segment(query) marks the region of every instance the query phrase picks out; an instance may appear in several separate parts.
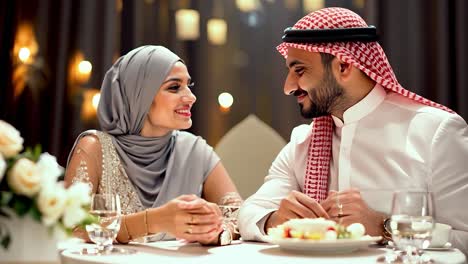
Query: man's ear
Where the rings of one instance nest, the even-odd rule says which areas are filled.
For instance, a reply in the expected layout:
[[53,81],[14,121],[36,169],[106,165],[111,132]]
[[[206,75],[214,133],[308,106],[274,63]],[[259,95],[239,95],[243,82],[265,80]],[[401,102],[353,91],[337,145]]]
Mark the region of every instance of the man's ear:
[[349,63],[344,62],[337,58],[333,62],[333,70],[336,78],[338,82],[347,81],[351,75],[352,69],[352,65]]

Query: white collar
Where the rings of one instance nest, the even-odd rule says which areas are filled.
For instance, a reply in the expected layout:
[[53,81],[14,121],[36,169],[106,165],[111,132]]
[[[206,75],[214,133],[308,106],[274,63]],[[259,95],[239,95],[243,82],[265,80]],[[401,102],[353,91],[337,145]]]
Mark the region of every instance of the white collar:
[[[361,100],[357,103],[346,110],[343,115],[344,122],[337,117],[331,115],[332,118],[336,127],[341,127],[345,124],[347,124],[358,121],[376,109],[384,100],[386,96],[386,90],[380,84],[376,84],[372,90]],[[297,143],[300,144],[304,143],[311,136],[312,132],[312,122],[307,129],[309,130],[305,133],[303,137],[298,139]]]
[[332,116],[334,122],[336,127],[341,127],[345,124],[349,124],[358,121],[372,112],[383,102],[386,96],[386,92],[384,88],[380,84],[376,84],[372,90],[362,99],[358,102],[346,110],[343,114],[343,122],[338,117]]

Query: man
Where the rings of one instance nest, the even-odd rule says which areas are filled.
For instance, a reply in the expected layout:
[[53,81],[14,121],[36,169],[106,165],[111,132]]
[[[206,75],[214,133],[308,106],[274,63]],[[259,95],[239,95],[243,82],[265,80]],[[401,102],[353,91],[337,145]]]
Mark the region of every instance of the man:
[[384,235],[389,239],[389,232],[383,227],[390,214],[391,195],[393,191],[418,188],[433,192],[436,212],[436,221],[449,224],[453,227],[451,241],[454,246],[468,254],[468,210],[464,204],[468,199],[468,130],[466,122],[458,115],[449,109],[406,90],[399,84],[380,45],[376,41],[375,27],[369,27],[361,17],[347,9],[339,8],[325,8],[309,14],[285,31],[284,42],[276,48],[285,57],[288,73],[284,86],[284,94],[296,96],[302,116],[313,119],[312,124],[298,126],[293,130],[290,141],[275,159],[261,188],[243,204],[239,216],[239,228],[244,240],[262,240],[268,229],[293,218],[330,218],[346,225],[356,222],[362,223],[369,235]]

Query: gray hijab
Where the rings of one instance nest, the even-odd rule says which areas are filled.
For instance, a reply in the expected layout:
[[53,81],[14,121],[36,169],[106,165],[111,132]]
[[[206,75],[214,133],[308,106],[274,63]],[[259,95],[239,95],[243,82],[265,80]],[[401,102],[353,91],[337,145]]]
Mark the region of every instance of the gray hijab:
[[173,66],[178,61],[182,61],[179,57],[163,46],[142,46],[131,51],[117,60],[105,76],[101,89],[101,97],[97,112],[98,119],[103,131],[110,135],[127,174],[135,188],[143,206],[147,207],[157,207],[182,194],[194,194],[201,195],[201,186],[209,173],[219,161],[218,157],[203,139],[186,132],[174,131],[164,136],[152,138],[140,136],[141,131],[154,97]]

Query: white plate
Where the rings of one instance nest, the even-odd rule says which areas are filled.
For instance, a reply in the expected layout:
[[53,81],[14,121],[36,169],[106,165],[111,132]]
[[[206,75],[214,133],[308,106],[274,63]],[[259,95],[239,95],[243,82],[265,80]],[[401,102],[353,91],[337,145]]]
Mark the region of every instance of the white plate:
[[300,252],[305,253],[347,253],[352,252],[369,245],[382,239],[380,236],[370,237],[372,236],[365,236],[360,239],[348,239],[326,240],[315,241],[313,240],[306,240],[294,238],[277,238],[267,237],[267,241],[273,244],[279,245],[281,249]]
[[429,247],[424,250],[435,251],[445,251],[452,250],[453,248],[451,243],[449,242],[447,242],[444,246],[440,247]]

